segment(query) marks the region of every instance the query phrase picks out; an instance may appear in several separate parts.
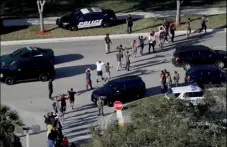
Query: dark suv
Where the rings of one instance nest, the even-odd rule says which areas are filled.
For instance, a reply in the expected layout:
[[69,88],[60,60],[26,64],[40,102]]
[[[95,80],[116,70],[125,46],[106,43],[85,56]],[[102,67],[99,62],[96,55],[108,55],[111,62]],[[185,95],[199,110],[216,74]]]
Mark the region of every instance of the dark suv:
[[110,81],[102,87],[94,91],[93,92],[91,96],[91,101],[93,101],[95,103],[100,96],[108,106],[112,106],[115,100],[116,101],[121,101],[122,103],[132,101],[137,99],[143,97],[146,92],[146,86],[142,79],[138,76],[128,76],[124,77],[116,79]]
[[201,66],[192,68],[188,71],[186,73],[185,82],[191,84],[196,83],[200,86],[211,84],[214,85],[218,85],[224,83],[226,83],[227,79],[226,74],[227,73],[223,71],[218,68],[219,67],[209,65],[207,66]]
[[1,67],[0,75],[1,81],[7,84],[7,85],[11,85],[18,81],[21,81],[31,79],[38,79],[41,81],[46,81],[49,79],[54,77],[55,75],[55,70],[53,62],[51,62],[48,60],[41,60],[43,61],[35,62],[17,61],[13,61],[10,65],[2,66]]
[[226,67],[227,59],[227,53],[226,51],[218,50],[213,50],[208,47],[201,45],[196,45],[194,46],[189,46],[176,48],[176,50],[173,54],[173,58],[172,61],[173,65],[180,67],[182,67],[182,65],[185,70],[189,70],[192,66],[199,65],[214,65],[220,68],[224,68]]

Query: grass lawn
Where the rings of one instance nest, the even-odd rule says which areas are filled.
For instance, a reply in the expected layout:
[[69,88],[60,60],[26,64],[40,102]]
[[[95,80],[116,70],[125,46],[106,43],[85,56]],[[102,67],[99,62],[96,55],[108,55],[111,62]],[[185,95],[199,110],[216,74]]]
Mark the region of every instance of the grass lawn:
[[[48,34],[41,36],[36,35],[35,33],[39,28],[39,26],[30,26],[26,28],[20,29],[22,30],[17,30],[15,27],[10,27],[5,29],[5,34],[1,35],[1,41],[20,40],[35,39],[56,38],[69,37],[90,36],[103,35],[107,33],[112,34],[125,34],[126,32],[126,24],[121,24],[108,28],[97,28],[87,29],[75,31],[70,31],[55,27],[57,26],[55,25],[45,25],[45,29],[50,34]],[[150,32],[153,30],[157,30],[157,28],[163,21],[163,19],[157,18],[150,18],[148,19],[142,19],[134,22],[133,31],[133,33],[146,32]],[[208,28],[221,28],[226,27],[226,14],[220,14],[222,15],[218,15],[208,16]],[[191,24],[193,30],[194,29],[198,29],[200,28],[201,16],[199,15],[194,16],[183,16],[182,18],[182,22],[186,21],[188,17],[189,17],[193,20]],[[177,30],[183,30],[185,29],[185,25],[183,24],[179,26],[178,25]],[[174,22],[175,17],[171,17],[167,19],[172,21]],[[11,33],[11,30],[16,30],[18,31],[12,31]]]
[[[107,9],[113,9],[116,13],[120,12],[143,11],[152,11],[176,9],[176,0],[46,0],[46,5],[45,3],[44,11],[45,17],[52,16],[59,16],[65,13],[76,9],[93,6],[102,8]],[[9,0],[10,1],[6,0],[4,1],[8,1],[1,11],[1,17],[20,17],[24,18],[31,17],[38,17],[38,13],[36,1],[28,0],[13,1]],[[226,0],[184,0],[184,3],[182,5],[182,9],[195,8],[201,8],[222,7],[226,7]]]

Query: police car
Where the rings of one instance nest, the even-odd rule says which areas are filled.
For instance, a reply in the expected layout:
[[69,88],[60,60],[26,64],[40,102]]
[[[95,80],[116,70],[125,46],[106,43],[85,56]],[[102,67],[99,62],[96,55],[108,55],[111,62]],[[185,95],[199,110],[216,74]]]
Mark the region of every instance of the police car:
[[97,8],[91,7],[93,8],[84,8],[73,12],[65,15],[60,18],[59,17],[56,21],[56,24],[61,28],[63,28],[71,30],[71,31],[74,30],[85,28],[98,27],[108,27],[113,26],[117,19],[114,11],[109,9],[103,9]]
[[170,91],[165,94],[165,97],[169,99],[170,98],[170,94],[172,94],[177,98],[186,102],[189,102],[193,104],[194,105],[196,105],[201,102],[201,101],[204,97],[203,98],[204,93],[202,89],[200,87],[192,85],[188,85],[190,86],[184,86],[171,88]]

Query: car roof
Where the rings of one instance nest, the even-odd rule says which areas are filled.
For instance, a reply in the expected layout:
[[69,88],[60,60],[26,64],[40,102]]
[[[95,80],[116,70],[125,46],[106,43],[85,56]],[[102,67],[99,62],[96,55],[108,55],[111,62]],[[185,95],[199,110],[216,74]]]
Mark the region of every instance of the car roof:
[[201,88],[197,86],[190,85],[188,86],[177,87],[171,88],[172,92],[173,93],[177,93],[192,92],[202,92],[202,89]]
[[115,79],[110,81],[109,84],[118,84],[125,83],[137,80],[141,80],[141,77],[134,75],[130,76],[127,76]]
[[80,9],[81,13],[84,14],[92,13],[97,12],[103,12],[102,9],[96,7],[92,7],[90,8],[86,8]]
[[200,66],[192,67],[188,72],[190,73],[191,72],[203,70],[220,70],[217,66],[211,65],[204,65]]
[[208,50],[212,50],[212,49],[206,46],[202,45],[193,45],[191,46],[180,46],[176,47],[175,53],[176,51],[176,53],[185,52],[192,51],[197,50],[195,51]]

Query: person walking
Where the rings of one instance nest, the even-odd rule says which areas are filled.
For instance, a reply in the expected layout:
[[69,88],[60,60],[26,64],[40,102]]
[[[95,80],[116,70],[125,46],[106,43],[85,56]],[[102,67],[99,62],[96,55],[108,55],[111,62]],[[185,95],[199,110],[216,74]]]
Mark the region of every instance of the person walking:
[[100,113],[103,117],[104,115],[103,109],[104,105],[104,101],[100,96],[97,101],[97,104],[99,112],[98,116],[100,116]]
[[153,30],[152,33],[150,33],[148,40],[149,43],[148,52],[150,55],[150,50],[152,46],[153,52],[155,52],[156,38],[155,32]]
[[191,33],[191,19],[189,17],[186,23],[186,28],[187,30],[186,35],[187,39]]
[[169,29],[169,25],[170,25],[168,21],[165,19],[164,20],[163,25],[165,32],[164,43],[166,40],[168,44]]
[[93,89],[92,85],[91,74],[92,72],[90,68],[88,68],[88,70],[87,68],[85,72],[86,78],[86,89],[88,92],[88,88],[90,85],[90,89]]
[[49,99],[52,99],[53,89],[53,83],[51,82],[53,82],[51,78],[48,83],[49,97]]
[[64,95],[62,95],[61,100],[61,108],[60,109],[62,114],[64,115],[64,114],[66,110],[66,99]]
[[146,41],[146,37],[144,38],[143,36],[139,36],[138,38],[140,43],[140,49],[141,47],[140,52],[141,57],[143,55],[144,43],[145,39]]
[[138,45],[136,41],[137,40],[133,40],[132,45],[132,50],[134,59],[135,58],[137,54],[137,51]]
[[54,114],[58,113],[57,102],[56,101],[52,103],[52,112],[56,113]]
[[132,32],[133,21],[131,15],[129,14],[126,20],[127,26],[127,33],[129,34],[133,33]]
[[159,37],[159,45],[161,49],[163,49],[163,45],[165,41],[165,36],[166,34],[164,28],[161,26],[159,29],[159,33],[158,31]]
[[50,133],[48,134],[48,138],[47,142],[48,146],[46,147],[54,147],[55,146],[56,136],[57,138],[56,134],[53,129],[52,129]]
[[74,89],[72,88],[69,90],[67,90],[69,97],[70,105],[73,110],[74,108],[75,95],[77,92],[72,90]]
[[174,23],[173,22],[170,26],[170,30],[171,38],[171,42],[174,42],[175,34],[175,32],[176,28]]
[[166,76],[164,71],[162,69],[160,76],[161,90],[163,92],[165,92],[166,86]]
[[106,54],[110,53],[110,44],[112,44],[112,42],[109,36],[109,34],[106,34],[105,39],[104,37],[105,43],[105,52]]
[[202,18],[201,23],[201,27],[200,32],[204,31],[203,30],[204,28],[206,34],[207,27],[207,23],[208,21],[205,15],[203,15]]
[[167,72],[166,77],[167,89],[169,90],[171,88],[172,80],[171,76],[169,72]]
[[128,72],[130,69],[130,59],[131,53],[130,55],[129,51],[127,51],[125,56],[125,60],[126,64],[125,68]]
[[96,81],[98,84],[99,80],[98,80],[100,76],[103,81],[104,79],[102,70],[102,66],[105,64],[103,62],[99,61],[97,62],[96,63],[97,69],[96,67],[97,73]]
[[109,63],[109,61],[106,65],[105,63],[105,72],[106,70],[105,83],[107,81],[108,82],[110,78],[110,74],[111,76],[110,72],[110,68],[114,67],[113,66],[111,67]]
[[64,147],[69,147],[69,142],[66,136],[65,135],[62,142],[63,146]]
[[177,87],[179,83],[180,77],[179,73],[176,71],[174,73],[174,79],[176,87]]
[[122,61],[123,55],[121,51],[120,51],[116,54],[117,62],[117,71],[121,70],[119,69],[122,68]]

